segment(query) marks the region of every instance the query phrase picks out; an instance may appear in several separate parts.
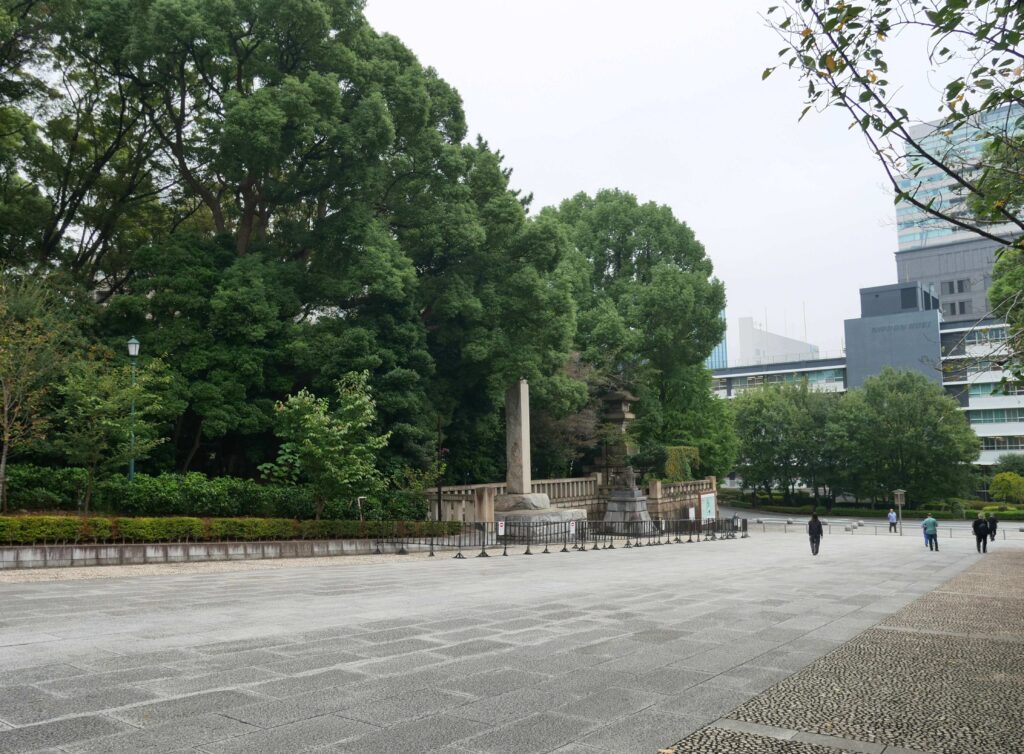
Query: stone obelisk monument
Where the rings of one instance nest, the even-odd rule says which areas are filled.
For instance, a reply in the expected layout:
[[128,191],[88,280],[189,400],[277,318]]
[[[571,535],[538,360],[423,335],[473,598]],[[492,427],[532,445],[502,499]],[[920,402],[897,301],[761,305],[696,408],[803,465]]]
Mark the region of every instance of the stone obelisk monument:
[[529,405],[529,387],[526,379],[520,379],[507,390],[505,399],[507,469],[505,494],[495,496],[495,520],[531,522],[550,522],[586,519],[586,511],[582,509],[566,509],[552,508],[547,493],[532,493]]

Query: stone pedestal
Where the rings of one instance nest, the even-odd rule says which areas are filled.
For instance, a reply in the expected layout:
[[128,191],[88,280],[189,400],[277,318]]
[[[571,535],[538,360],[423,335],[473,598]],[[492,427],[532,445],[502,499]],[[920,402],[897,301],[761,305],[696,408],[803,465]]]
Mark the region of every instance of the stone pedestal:
[[495,521],[504,521],[511,526],[517,523],[524,524],[539,524],[562,523],[574,520],[578,521],[587,519],[586,509],[562,509],[549,507],[545,509],[502,511],[502,512],[495,511]]
[[627,489],[620,488],[610,490],[608,495],[606,512],[603,521],[612,523],[631,522],[651,523],[651,517],[647,508],[647,498],[640,489],[634,487]]
[[550,500],[548,495],[543,493],[513,493],[495,496],[495,512],[544,510],[550,508]]

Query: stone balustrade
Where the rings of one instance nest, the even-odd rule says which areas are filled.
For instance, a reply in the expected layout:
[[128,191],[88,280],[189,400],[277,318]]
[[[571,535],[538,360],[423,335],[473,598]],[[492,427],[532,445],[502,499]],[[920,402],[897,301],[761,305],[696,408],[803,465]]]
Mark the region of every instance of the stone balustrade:
[[[590,521],[603,519],[606,502],[600,473],[585,477],[533,480],[530,489],[535,493],[547,493],[554,508],[586,508]],[[494,499],[496,495],[505,494],[505,483],[445,486],[441,490],[441,519],[462,521],[467,523],[494,521]],[[669,482],[652,481],[647,487],[648,508],[653,518],[687,518],[689,507],[699,508],[701,494],[713,493],[717,489],[714,476],[705,479],[683,482]],[[430,496],[431,517],[437,514],[436,497]]]

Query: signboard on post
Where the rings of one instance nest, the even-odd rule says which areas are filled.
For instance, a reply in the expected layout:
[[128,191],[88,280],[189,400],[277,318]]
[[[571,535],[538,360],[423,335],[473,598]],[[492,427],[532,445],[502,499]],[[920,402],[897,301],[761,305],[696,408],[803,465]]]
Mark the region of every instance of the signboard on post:
[[714,493],[707,493],[700,496],[701,506],[701,514],[702,520],[716,519],[715,510],[716,497]]
[[576,534],[576,521],[574,520],[570,520],[569,525],[569,532],[572,537]]
[[497,522],[497,533],[499,537],[505,536],[505,522],[506,521],[502,520]]
[[690,521],[695,520],[696,516],[696,508],[691,506],[688,510],[689,519],[692,520]]

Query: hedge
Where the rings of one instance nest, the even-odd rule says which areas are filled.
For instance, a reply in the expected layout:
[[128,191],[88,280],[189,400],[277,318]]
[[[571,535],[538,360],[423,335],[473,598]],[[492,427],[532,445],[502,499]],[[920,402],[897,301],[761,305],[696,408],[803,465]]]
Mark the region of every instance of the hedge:
[[27,515],[23,516],[0,516],[0,544],[25,545],[55,543],[242,541],[306,539],[356,539],[386,537],[428,537],[460,533],[460,522],[350,521],[336,520],[304,521],[276,518],[240,518],[150,517],[130,518]]
[[[131,516],[182,516],[200,518],[257,517],[267,518],[312,519],[316,510],[308,487],[267,484],[252,480],[233,477],[209,477],[194,472],[186,474],[137,475],[132,482],[122,475],[98,481],[94,487],[90,511],[100,514]],[[84,493],[87,473],[81,468],[53,468],[19,464],[8,466],[8,497],[11,509],[30,512],[77,511]],[[380,501],[369,501],[374,515],[389,519],[416,519],[427,516],[427,505],[423,494],[393,490]],[[359,515],[354,502],[333,502],[326,505],[321,517],[331,519],[353,519]]]

